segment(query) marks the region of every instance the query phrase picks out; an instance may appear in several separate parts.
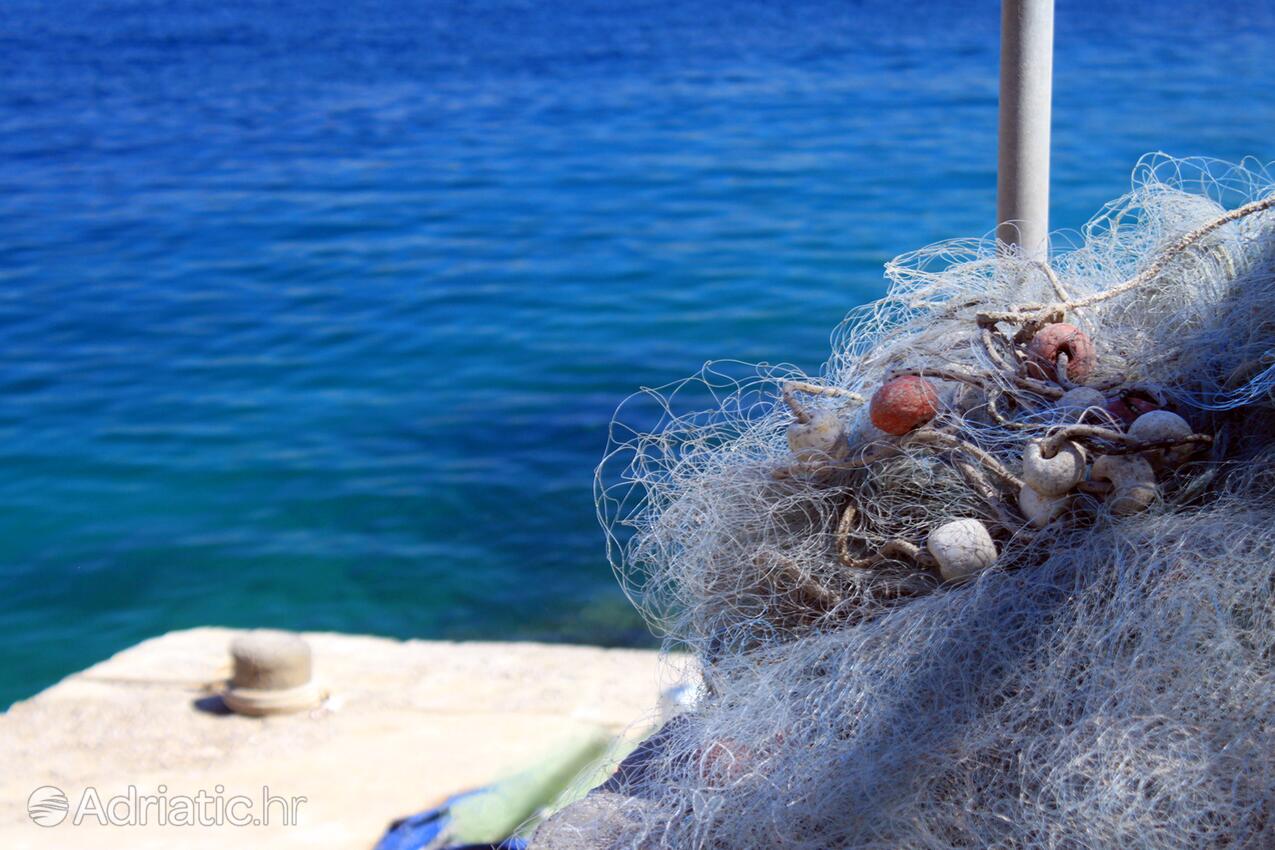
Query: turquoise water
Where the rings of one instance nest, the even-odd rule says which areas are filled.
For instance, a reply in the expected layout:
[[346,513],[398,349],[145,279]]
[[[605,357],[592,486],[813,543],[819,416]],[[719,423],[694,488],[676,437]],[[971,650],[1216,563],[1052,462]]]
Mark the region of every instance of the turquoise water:
[[[983,234],[994,220],[997,3],[511,2],[218,2],[8,0],[0,24],[0,671],[0,707],[144,637],[194,624],[260,625],[447,638],[502,637],[640,644],[651,640],[616,588],[593,516],[591,481],[613,407],[637,386],[666,383],[719,356],[819,367],[832,329],[850,308],[881,293],[883,261],[940,238]],[[1275,159],[1273,6],[1248,2],[1107,5],[1061,0],[1057,16],[1054,225],[1073,228],[1127,187],[1131,165],[1145,151]]]

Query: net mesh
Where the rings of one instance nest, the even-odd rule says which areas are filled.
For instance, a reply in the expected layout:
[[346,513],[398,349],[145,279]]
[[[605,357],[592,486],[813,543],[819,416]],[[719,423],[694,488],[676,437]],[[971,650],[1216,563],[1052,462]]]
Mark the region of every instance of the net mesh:
[[[642,757],[603,788],[542,826],[533,847],[662,848],[1275,847],[1275,431],[1275,178],[1263,165],[1151,155],[1137,164],[1131,193],[1109,204],[1079,233],[1056,237],[1049,265],[1000,252],[992,239],[947,241],[889,262],[889,294],[849,314],[818,377],[788,367],[714,362],[686,382],[637,394],[620,408],[597,480],[599,514],[620,584],[671,649],[690,649],[704,667],[703,698],[642,748]],[[925,380],[935,393],[927,421],[901,435],[885,434],[868,398],[900,375]],[[938,528],[970,519],[987,532],[995,562],[959,581],[963,562],[940,546]],[[1048,495],[1025,458],[1033,449],[1048,460],[1074,450],[1085,461],[1062,495]],[[1058,359],[1039,346],[1063,320],[1092,342],[1092,363],[1074,342]],[[1153,410],[1189,427],[1166,437],[1130,424]]]

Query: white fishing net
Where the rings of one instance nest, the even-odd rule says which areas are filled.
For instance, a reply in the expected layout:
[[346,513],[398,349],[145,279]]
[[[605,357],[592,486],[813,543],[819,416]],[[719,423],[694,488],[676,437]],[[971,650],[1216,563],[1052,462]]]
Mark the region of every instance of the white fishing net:
[[[889,294],[853,312],[834,338],[833,355],[817,378],[786,368],[712,364],[693,380],[636,395],[617,413],[611,450],[598,471],[597,500],[617,576],[633,601],[674,648],[689,648],[704,664],[705,691],[697,707],[656,734],[606,787],[546,823],[533,848],[1175,848],[1275,846],[1275,287],[1275,179],[1262,165],[1153,155],[1138,163],[1131,192],[1108,206],[1045,265],[999,254],[992,240],[961,240],[927,248],[888,263]],[[929,382],[934,402],[913,429],[891,437],[872,424],[886,421],[866,399],[898,377]],[[1045,481],[1029,455],[1079,458],[1079,472],[1059,483]],[[1056,359],[1047,344],[1063,321],[1079,329]]]

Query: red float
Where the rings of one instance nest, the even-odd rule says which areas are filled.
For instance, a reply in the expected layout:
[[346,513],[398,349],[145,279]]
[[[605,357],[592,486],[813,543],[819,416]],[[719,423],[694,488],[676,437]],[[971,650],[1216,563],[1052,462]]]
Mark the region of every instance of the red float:
[[1064,353],[1068,355],[1067,378],[1073,382],[1083,382],[1093,370],[1097,361],[1096,352],[1091,339],[1082,331],[1069,323],[1053,323],[1045,326],[1038,331],[1027,346],[1028,361],[1028,372],[1033,378],[1051,380],[1056,379],[1056,366],[1059,354]]
[[1106,411],[1126,426],[1130,425],[1143,414],[1155,410],[1162,409],[1162,405],[1150,394],[1143,390],[1123,390],[1118,396],[1109,400],[1105,406]]
[[939,396],[933,383],[925,378],[914,376],[901,376],[888,381],[876,391],[870,402],[869,413],[873,425],[889,435],[900,436],[926,423],[937,414],[939,403]]

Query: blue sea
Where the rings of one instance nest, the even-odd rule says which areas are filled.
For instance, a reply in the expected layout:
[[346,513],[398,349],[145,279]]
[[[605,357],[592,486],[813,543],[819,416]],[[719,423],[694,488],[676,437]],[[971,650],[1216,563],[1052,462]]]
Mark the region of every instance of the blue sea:
[[[750,0],[428,0],[385,4],[360,0],[5,0],[0,26],[0,708],[145,637],[190,625],[271,626],[431,638],[507,638],[649,646],[654,641],[616,587],[593,514],[591,483],[614,407],[633,390],[683,377],[712,357],[788,363],[816,370],[844,313],[883,292],[882,263],[940,238],[981,235],[994,225],[997,2],[754,2]],[[1145,152],[1275,159],[1275,5],[1251,0],[1116,3],[1058,0],[1052,224],[1072,228],[1127,188],[1131,166]]]

